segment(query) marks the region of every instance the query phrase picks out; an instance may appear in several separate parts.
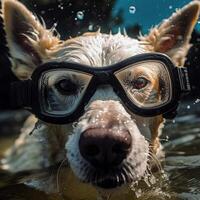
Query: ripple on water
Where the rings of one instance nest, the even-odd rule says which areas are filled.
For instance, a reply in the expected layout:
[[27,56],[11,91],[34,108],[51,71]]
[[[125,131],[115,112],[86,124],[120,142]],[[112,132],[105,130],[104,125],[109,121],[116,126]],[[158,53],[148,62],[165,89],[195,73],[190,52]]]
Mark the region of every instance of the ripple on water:
[[200,200],[200,147],[199,149],[200,141],[200,127],[199,107],[196,111],[193,105],[190,110],[185,111],[186,109],[181,111],[183,112],[176,118],[175,123],[168,122],[164,131],[164,135],[166,135],[169,137],[169,141],[163,144],[166,154],[166,159],[165,170],[168,174],[170,182],[170,187],[171,191],[175,193],[178,199],[191,200]]

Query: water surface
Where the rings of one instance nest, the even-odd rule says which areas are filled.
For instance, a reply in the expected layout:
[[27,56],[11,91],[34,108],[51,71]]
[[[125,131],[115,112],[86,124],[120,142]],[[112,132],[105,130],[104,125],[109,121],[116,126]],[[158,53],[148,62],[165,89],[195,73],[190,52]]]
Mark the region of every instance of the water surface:
[[[175,120],[167,121],[166,125],[163,131],[163,135],[160,137],[163,145],[166,156],[164,165],[165,179],[159,172],[155,176],[157,181],[149,187],[147,187],[147,183],[142,189],[135,190],[139,200],[149,200],[153,199],[160,200],[164,199],[185,200],[200,200],[200,103],[190,102],[183,102],[179,110],[179,114]],[[53,195],[47,196],[42,192],[29,188],[22,184],[17,184],[4,181],[7,180],[11,180],[12,177],[7,178],[8,174],[1,172],[0,175],[0,200],[6,199],[7,200],[11,199],[22,200],[28,199],[32,200],[49,199],[54,199]],[[16,137],[16,135],[12,136],[10,136],[0,138],[0,155],[2,155],[3,151],[11,145]]]

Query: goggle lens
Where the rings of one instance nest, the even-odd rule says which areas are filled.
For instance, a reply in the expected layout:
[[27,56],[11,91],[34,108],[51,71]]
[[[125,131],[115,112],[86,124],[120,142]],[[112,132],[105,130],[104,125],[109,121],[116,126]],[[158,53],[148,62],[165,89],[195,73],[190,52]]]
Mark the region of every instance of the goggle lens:
[[166,104],[171,100],[172,96],[172,92],[171,81],[169,73],[165,64],[160,61],[154,60],[149,61],[145,61],[133,64],[127,67],[116,72],[115,73],[116,78],[118,79],[123,88],[125,92],[127,97],[138,107],[146,109],[150,109],[160,107]]
[[80,103],[85,92],[92,77],[91,75],[82,72],[64,69],[53,69],[55,70],[50,70],[42,73],[42,74],[39,81],[39,89],[41,105],[41,110],[45,113],[47,113],[51,115],[59,115],[57,116],[69,115],[74,112]]

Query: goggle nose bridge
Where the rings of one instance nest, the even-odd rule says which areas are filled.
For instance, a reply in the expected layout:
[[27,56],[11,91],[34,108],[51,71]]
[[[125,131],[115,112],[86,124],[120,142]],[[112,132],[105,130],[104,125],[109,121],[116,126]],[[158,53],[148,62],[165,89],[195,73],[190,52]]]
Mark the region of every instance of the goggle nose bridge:
[[110,85],[111,72],[107,71],[99,71],[94,74],[96,75],[94,75],[99,85],[103,85],[108,84]]

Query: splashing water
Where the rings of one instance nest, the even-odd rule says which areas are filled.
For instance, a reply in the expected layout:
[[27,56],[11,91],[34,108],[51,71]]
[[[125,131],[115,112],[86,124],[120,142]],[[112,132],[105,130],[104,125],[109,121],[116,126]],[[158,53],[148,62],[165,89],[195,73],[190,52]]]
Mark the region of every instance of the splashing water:
[[131,14],[135,14],[136,10],[135,6],[130,6],[129,9],[129,13]]
[[[169,196],[165,196],[170,194],[164,192],[163,189],[168,187],[168,180],[169,180],[167,175],[163,170],[156,174],[152,174],[152,172],[151,171],[147,172],[146,173],[142,179],[138,182],[133,183],[129,186],[131,191],[133,192],[133,198],[134,196],[136,197],[132,199],[141,199],[139,198],[145,199],[150,196],[155,194],[159,195],[155,197],[161,197],[161,199],[170,199]],[[163,198],[163,197],[167,197],[168,198]]]
[[137,198],[141,197],[142,196],[142,192],[141,188],[137,188],[138,186],[138,182],[133,183],[130,187],[130,189],[136,197]]
[[142,191],[143,190],[139,189],[135,191],[135,194],[137,198],[141,197],[142,195]]
[[105,194],[100,191],[98,191],[98,193],[97,200],[110,200],[111,196],[111,194]]

